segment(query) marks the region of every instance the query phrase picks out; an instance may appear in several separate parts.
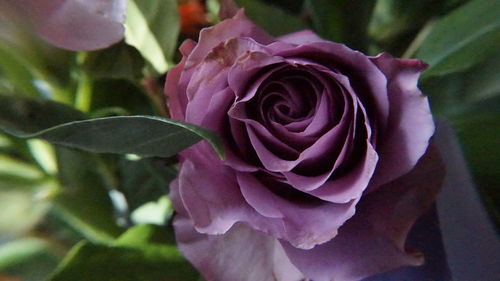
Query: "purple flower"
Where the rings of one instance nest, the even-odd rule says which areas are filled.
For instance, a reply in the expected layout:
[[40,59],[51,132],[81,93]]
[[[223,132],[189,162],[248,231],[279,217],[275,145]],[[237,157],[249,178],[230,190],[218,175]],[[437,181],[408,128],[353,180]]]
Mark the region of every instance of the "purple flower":
[[270,36],[247,19],[241,10],[236,16],[201,32],[198,43],[186,40],[180,48],[184,59],[167,74],[166,92],[172,118],[209,128],[219,133],[224,142],[227,158],[220,161],[207,143],[200,143],[182,152],[179,177],[171,184],[171,195],[177,214],[174,224],[180,249],[209,281],[270,280],[290,281],[308,278],[318,281],[356,280],[401,266],[423,264],[423,256],[405,245],[406,235],[415,220],[433,201],[441,181],[441,167],[438,156],[429,144],[434,126],[427,99],[417,87],[417,79],[426,64],[418,60],[396,59],[387,54],[369,57],[340,44],[323,40],[310,31],[303,31],[276,38]]
[[125,18],[126,0],[5,0],[9,5],[13,6],[18,10],[19,16],[27,18],[39,35],[52,44],[58,47],[71,50],[92,50],[104,48],[123,39],[124,29],[123,25]]

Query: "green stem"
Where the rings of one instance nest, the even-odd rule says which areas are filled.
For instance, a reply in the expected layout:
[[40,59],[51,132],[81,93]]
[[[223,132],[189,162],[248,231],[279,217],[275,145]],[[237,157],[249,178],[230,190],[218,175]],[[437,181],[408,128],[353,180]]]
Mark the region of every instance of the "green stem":
[[90,76],[86,72],[83,68],[83,63],[86,57],[87,53],[81,53],[78,54],[77,58],[79,69],[78,81],[75,98],[75,108],[76,108],[84,112],[88,112],[90,110],[92,97],[92,80]]

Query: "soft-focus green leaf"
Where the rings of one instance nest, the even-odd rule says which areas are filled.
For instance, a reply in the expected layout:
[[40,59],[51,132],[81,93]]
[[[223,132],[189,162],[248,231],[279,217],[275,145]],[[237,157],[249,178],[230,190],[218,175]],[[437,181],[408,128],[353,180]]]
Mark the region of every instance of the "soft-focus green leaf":
[[50,206],[50,202],[46,198],[50,193],[57,189],[57,184],[54,179],[48,178],[36,166],[5,155],[0,155],[0,204],[1,208],[0,217],[0,238],[5,237],[11,237],[22,234],[28,231],[40,221],[44,217]]
[[3,189],[0,190],[0,204],[1,208],[0,217],[0,237],[13,237],[24,233],[33,227],[44,217],[50,206],[50,202],[42,197],[45,192],[54,188],[54,182],[43,184],[32,187],[32,190],[21,189],[17,190],[15,188]]
[[18,99],[7,97],[0,97],[0,129],[19,137],[27,138],[38,137],[53,143],[81,149],[93,152],[106,153],[129,153],[144,156],[150,156],[169,157],[205,138],[212,145],[219,155],[223,158],[223,149],[219,138],[213,133],[205,129],[189,124],[173,120],[152,116],[122,116],[94,119],[64,123],[67,120],[74,120],[82,117],[81,113],[70,108],[54,102],[39,100]]
[[85,242],[80,243],[73,248],[48,281],[100,281],[107,280],[134,281],[138,280],[145,281],[176,281],[181,280],[185,281],[198,280],[198,275],[183,258],[175,246],[163,243],[167,234],[162,228],[149,225],[141,225],[131,229],[121,236],[114,244],[109,246],[92,244]]
[[500,113],[498,109],[500,106],[500,97],[488,102],[493,104],[490,112],[482,106],[470,111],[466,114],[450,117],[456,131],[475,181],[478,185],[481,194],[487,208],[497,224],[500,228],[500,175],[498,172],[498,159],[500,159],[500,152],[499,148],[500,140]]
[[278,6],[283,9],[290,11],[291,13],[300,14],[304,6],[304,0],[292,0],[294,1],[286,0],[263,0],[263,2],[277,6]]
[[13,183],[15,182],[19,183],[23,182],[30,186],[35,184],[40,181],[44,179],[44,174],[35,166],[24,162],[17,159],[12,158],[5,155],[0,155],[0,189],[14,188],[18,188],[24,185],[9,186],[8,182],[9,183]]
[[310,10],[315,29],[326,39],[343,43],[354,49],[366,52],[368,43],[367,40],[367,34],[368,24],[371,18],[373,9],[375,5],[375,1],[354,0],[341,0],[337,1],[321,0],[306,0],[306,5]]
[[105,171],[102,163],[96,155],[61,147],[56,149],[58,168],[58,174],[62,189],[58,195],[54,198],[55,207],[58,215],[72,226],[76,230],[92,241],[108,241],[116,237],[123,231],[115,223],[113,205],[108,195],[108,190],[112,188],[114,184]]
[[0,70],[2,70],[0,73],[4,75],[16,90],[25,95],[35,97],[39,95],[39,93],[33,84],[34,78],[28,67],[20,61],[7,50],[0,43]]
[[473,0],[460,7],[438,21],[434,26],[430,33],[423,42],[416,55],[420,59],[430,64],[430,68],[422,76],[427,77],[461,71],[466,69],[480,62],[493,52],[497,50],[500,43],[500,17],[498,16],[500,9],[500,1],[496,0]]
[[135,48],[129,46],[121,42],[120,44],[116,44],[109,48],[102,50],[88,53],[84,63],[84,67],[85,69],[93,79],[109,78],[114,79],[129,79],[132,81],[138,80],[142,75],[142,69],[144,65],[144,60]]
[[498,147],[500,138],[498,134],[500,125],[500,115],[498,114],[500,106],[500,80],[497,75],[500,71],[500,55],[496,54],[464,72],[453,73],[442,76],[435,76],[425,80],[421,85],[424,92],[429,95],[433,110],[437,116],[447,118],[453,123],[478,188],[489,210],[500,226],[500,195],[498,183],[500,179],[496,163],[500,157]]
[[46,99],[32,99],[14,96],[0,96],[0,128],[11,134],[18,135],[24,135],[29,134],[64,123],[79,120],[86,119],[84,114],[66,105]]
[[447,6],[446,1],[440,0],[409,0],[405,1],[395,0],[378,0],[375,7],[373,17],[370,23],[369,30],[370,36],[379,41],[389,40],[393,40],[399,35],[409,30],[414,30],[419,28],[427,21],[431,18],[443,12]]
[[164,225],[167,220],[170,219],[173,213],[172,203],[165,194],[156,201],[152,201],[145,204],[137,208],[132,212],[130,217],[132,222],[135,224],[147,224]]
[[180,26],[177,8],[177,0],[128,0],[127,5],[127,10],[125,40],[128,44],[135,47],[142,55],[154,68],[159,73],[164,73],[168,68],[176,48]]
[[[149,245],[161,245],[169,242],[168,238],[169,236],[165,227],[152,225],[139,225],[130,229],[125,233],[120,236],[114,244],[115,246],[119,246],[139,248]],[[171,252],[173,258],[182,259],[179,252],[176,250]]]
[[321,37],[325,39],[330,40],[337,42],[343,42],[343,17],[340,6],[338,1],[318,0],[306,0],[306,4],[311,13],[311,19],[315,30]]
[[53,175],[57,173],[57,167],[55,153],[54,149],[52,145],[45,141],[36,139],[26,141],[28,146],[31,154],[33,158],[42,169],[49,175]]
[[16,240],[0,245],[0,272],[5,271],[5,269],[22,262],[26,260],[47,250],[49,246],[47,242],[43,240],[36,238],[24,238],[22,239]]
[[449,75],[431,77],[422,82],[421,86],[423,90],[430,98],[433,108],[433,112],[439,114],[443,114],[448,116],[465,114],[469,115],[470,107],[476,107],[481,104],[491,108],[491,103],[486,101],[500,95],[500,79],[498,79],[498,73],[500,73],[500,54],[494,56],[490,56],[488,59],[464,72],[448,74]]
[[[53,271],[60,259],[60,250],[50,242],[37,238],[31,237],[11,241],[0,245],[0,280],[25,281],[41,281],[45,279],[51,271]],[[12,276],[14,279],[9,279],[5,276]],[[2,279],[1,277],[5,277],[7,279]]]
[[168,185],[176,176],[176,171],[165,163],[160,159],[143,159],[134,161],[126,159],[121,159],[119,172],[121,176],[121,180],[119,186],[120,191],[124,193],[130,210],[134,210],[138,207],[148,202],[156,200],[167,193]]
[[276,6],[266,4],[258,0],[236,0],[237,6],[245,8],[246,15],[266,31],[275,36],[297,31],[308,28],[308,26],[296,15],[294,15]]
[[[93,82],[93,92],[91,110],[91,116],[96,111],[111,107],[119,107],[125,110],[129,114],[113,114],[116,115],[154,115],[151,105],[151,101],[144,92],[144,88],[140,85],[129,80],[121,79],[100,79]],[[92,116],[95,117],[106,117],[104,116]]]
[[499,77],[500,71],[500,54],[498,51],[494,56],[490,56],[482,63],[471,69],[466,75],[466,81],[462,95],[467,102],[480,101],[500,94],[500,81]]

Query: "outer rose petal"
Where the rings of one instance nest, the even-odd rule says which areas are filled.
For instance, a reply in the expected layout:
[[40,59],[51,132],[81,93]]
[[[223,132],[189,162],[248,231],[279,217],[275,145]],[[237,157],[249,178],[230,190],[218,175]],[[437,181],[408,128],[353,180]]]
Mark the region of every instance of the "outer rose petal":
[[371,59],[374,64],[384,73],[388,80],[388,94],[390,106],[390,112],[388,125],[386,130],[383,134],[383,140],[377,147],[380,158],[376,173],[371,183],[370,190],[397,178],[410,171],[425,152],[427,148],[429,140],[434,132],[434,124],[427,97],[425,97],[417,87],[418,78],[421,72],[428,66],[421,61],[414,59],[396,59],[385,53],[383,53],[378,56]]
[[185,66],[186,70],[199,64],[214,47],[230,38],[242,38],[247,37],[251,38],[257,42],[263,44],[267,44],[273,42],[274,38],[269,35],[263,30],[245,17],[243,10],[239,10],[237,14],[233,18],[224,20],[223,22],[211,27],[203,29],[200,33],[198,44],[191,54]]
[[179,248],[183,253],[204,276],[207,281],[273,281],[277,280],[284,281],[298,281],[303,279],[302,275],[290,262],[278,241],[272,237],[264,235],[241,223],[234,225],[225,235],[211,235],[201,234],[196,231],[183,206],[178,191],[178,183],[176,179],[171,185],[170,197],[178,213],[174,221],[175,232]]
[[354,281],[381,272],[408,265],[421,265],[424,260],[422,255],[417,252],[409,252],[405,250],[405,243],[408,232],[415,221],[432,203],[441,185],[444,175],[444,169],[437,151],[432,146],[410,173],[382,187],[375,192],[366,195],[358,205],[357,212],[339,231],[338,235],[329,242],[318,246],[310,250],[303,250],[295,248],[287,242],[281,242],[292,263],[308,277],[315,281]]
[[304,30],[300,31],[281,36],[275,39],[287,43],[295,44],[299,45],[304,43],[320,41],[326,41],[321,38],[315,33],[310,30]]
[[126,4],[126,0],[7,0],[21,9],[21,10],[32,22],[35,28],[45,40],[58,47],[71,50],[93,50],[107,47],[112,44],[117,42],[123,38]]
[[185,113],[187,105],[187,99],[185,91],[180,91],[177,83],[180,78],[182,72],[184,68],[187,57],[189,55],[196,45],[196,42],[191,40],[187,40],[182,43],[179,49],[183,56],[181,62],[174,67],[168,71],[165,84],[165,92],[167,96],[167,100],[168,106],[170,112],[171,118],[183,121],[185,118]]

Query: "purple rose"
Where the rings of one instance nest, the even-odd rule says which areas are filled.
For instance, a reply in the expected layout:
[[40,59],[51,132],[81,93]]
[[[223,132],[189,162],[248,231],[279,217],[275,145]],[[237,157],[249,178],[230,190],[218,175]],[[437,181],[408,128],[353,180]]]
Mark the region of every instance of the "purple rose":
[[309,278],[315,281],[354,280],[402,266],[423,264],[423,257],[418,251],[409,249],[405,244],[406,236],[415,220],[433,201],[441,180],[439,157],[428,143],[435,128],[427,99],[417,87],[417,79],[427,64],[415,59],[396,59],[385,53],[372,58],[343,45],[323,40],[310,31],[303,31],[276,38],[270,36],[247,19],[241,10],[236,16],[201,32],[198,43],[188,40],[180,48],[184,59],[167,74],[166,92],[172,118],[210,128],[223,138],[227,158],[221,161],[206,143],[202,142],[182,152],[179,176],[171,185],[171,196],[177,213],[174,224],[180,249],[208,281],[272,280],[289,281]]

